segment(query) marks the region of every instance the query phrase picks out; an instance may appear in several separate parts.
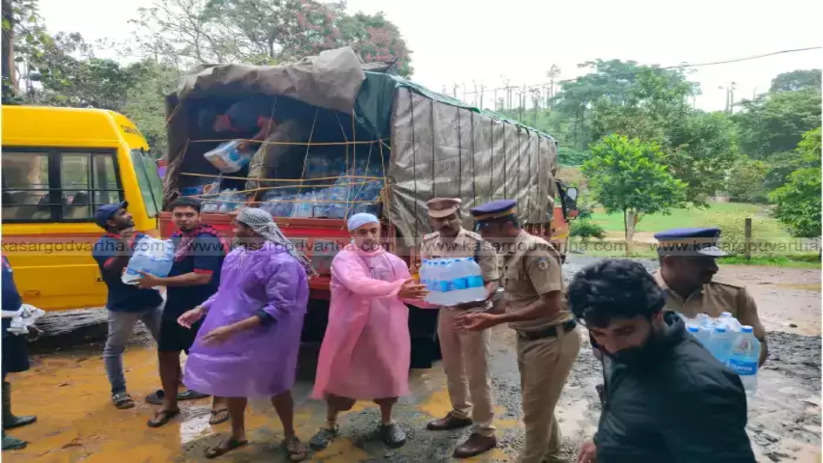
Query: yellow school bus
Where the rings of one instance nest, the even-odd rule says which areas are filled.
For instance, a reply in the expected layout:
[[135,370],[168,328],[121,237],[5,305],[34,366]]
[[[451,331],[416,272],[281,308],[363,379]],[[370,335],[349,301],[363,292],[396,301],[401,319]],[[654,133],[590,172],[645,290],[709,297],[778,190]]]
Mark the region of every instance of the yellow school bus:
[[94,211],[102,204],[127,201],[138,231],[156,235],[158,213],[162,203],[162,186],[144,137],[128,118],[114,111],[36,106],[4,106],[2,113],[2,250],[14,269],[16,283],[24,301],[47,310],[54,310],[101,306],[105,304],[107,291],[91,253],[93,244],[105,232],[93,222]]

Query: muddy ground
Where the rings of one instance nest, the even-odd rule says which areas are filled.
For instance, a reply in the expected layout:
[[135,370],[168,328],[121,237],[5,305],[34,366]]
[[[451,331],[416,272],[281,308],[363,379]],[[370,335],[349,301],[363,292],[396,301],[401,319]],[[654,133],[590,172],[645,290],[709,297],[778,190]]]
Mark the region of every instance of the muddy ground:
[[[65,351],[36,354],[32,370],[11,376],[14,387],[14,412],[38,414],[38,424],[15,430],[11,434],[33,441],[27,450],[3,453],[3,461],[92,462],[142,462],[205,461],[201,452],[228,431],[228,425],[208,426],[208,399],[182,403],[183,415],[162,429],[148,429],[145,424],[154,409],[140,400],[158,385],[153,345],[138,336],[125,355],[129,388],[138,402],[136,409],[117,411],[108,403],[108,386],[103,373],[99,343]],[[760,374],[758,392],[750,404],[748,430],[759,462],[820,462],[820,279],[818,271],[734,266],[726,266],[718,277],[720,281],[746,284],[758,302],[769,336],[770,358]],[[455,446],[470,432],[466,429],[439,433],[425,430],[426,422],[447,412],[450,408],[442,369],[438,362],[432,369],[412,370],[410,377],[412,395],[401,400],[395,416],[408,433],[408,444],[399,450],[387,450],[374,435],[380,411],[371,403],[358,403],[352,411],[340,417],[341,435],[328,449],[311,456],[311,462],[447,462]],[[522,443],[519,379],[516,365],[513,332],[503,326],[494,329],[491,358],[499,448],[468,461],[489,462],[514,461]],[[594,386],[601,382],[600,367],[585,340],[557,410],[563,437],[563,448],[570,461],[575,461],[580,442],[594,434],[600,409]],[[221,462],[288,461],[277,444],[283,433],[271,406],[259,401],[252,403],[247,420],[251,445],[223,457]],[[323,403],[308,399],[317,348],[308,346],[301,351],[300,374],[294,393],[297,406],[295,419],[298,435],[306,441],[324,421]],[[596,259],[572,255],[565,269],[568,276]],[[653,269],[656,263],[647,259],[644,264]]]

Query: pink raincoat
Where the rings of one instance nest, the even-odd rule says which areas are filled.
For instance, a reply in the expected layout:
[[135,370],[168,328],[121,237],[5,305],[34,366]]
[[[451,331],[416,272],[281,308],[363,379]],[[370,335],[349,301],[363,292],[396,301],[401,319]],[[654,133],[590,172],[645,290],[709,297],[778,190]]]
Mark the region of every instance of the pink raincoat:
[[[369,254],[353,245],[349,245],[336,255],[332,263],[331,296],[328,324],[319,354],[313,398],[322,399],[329,393],[339,396],[356,399],[375,399],[396,397],[408,394],[408,373],[410,362],[410,337],[408,327],[408,308],[397,295],[402,285],[410,276],[407,266],[400,258],[381,249]],[[423,302],[407,301],[416,305]]]

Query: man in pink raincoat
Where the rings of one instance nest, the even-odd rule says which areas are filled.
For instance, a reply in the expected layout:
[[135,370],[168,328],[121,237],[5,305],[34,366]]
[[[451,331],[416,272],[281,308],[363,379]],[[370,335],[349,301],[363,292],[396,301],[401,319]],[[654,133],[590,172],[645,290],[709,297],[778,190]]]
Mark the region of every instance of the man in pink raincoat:
[[347,223],[353,241],[337,254],[332,263],[331,296],[328,324],[319,354],[313,398],[327,400],[327,425],[319,430],[309,443],[316,450],[325,448],[338,432],[336,421],[338,412],[350,410],[356,400],[372,400],[380,406],[382,421],[379,431],[382,439],[389,447],[401,447],[405,442],[405,433],[392,419],[392,408],[399,396],[408,394],[408,373],[410,361],[410,338],[408,328],[408,310],[403,300],[425,305],[422,301],[426,294],[424,286],[412,280],[405,261],[381,248],[379,220],[373,214],[361,213],[352,216]]

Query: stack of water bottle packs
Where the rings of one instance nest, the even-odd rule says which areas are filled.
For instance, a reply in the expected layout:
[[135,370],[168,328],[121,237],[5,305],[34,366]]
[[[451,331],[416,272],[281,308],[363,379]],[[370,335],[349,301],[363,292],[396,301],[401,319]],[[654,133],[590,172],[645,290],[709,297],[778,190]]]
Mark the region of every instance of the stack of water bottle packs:
[[171,240],[164,240],[153,238],[149,236],[143,236],[135,243],[135,247],[133,253],[121,278],[122,283],[134,285],[142,276],[140,272],[146,272],[158,277],[164,277],[168,276],[174,261],[174,246]]
[[[335,159],[317,156],[309,159],[307,166],[306,179],[300,187],[274,188],[263,194],[264,208],[275,217],[299,217],[303,218],[318,217],[340,219],[357,212],[377,213],[377,206],[384,181],[376,179],[364,179],[359,177],[379,177],[380,166],[359,159],[347,172],[341,159]],[[330,177],[337,179],[331,184]],[[340,176],[341,171],[346,175]]]
[[755,337],[751,326],[743,325],[728,312],[723,312],[720,317],[714,318],[702,313],[693,318],[683,317],[686,323],[688,332],[693,336],[717,359],[739,375],[747,393],[751,394],[755,393],[757,382],[757,373],[761,346],[759,340]]
[[468,258],[453,258],[423,259],[420,271],[420,281],[430,291],[425,299],[429,303],[443,306],[454,306],[460,304],[486,300],[486,292],[480,266],[470,257]]

